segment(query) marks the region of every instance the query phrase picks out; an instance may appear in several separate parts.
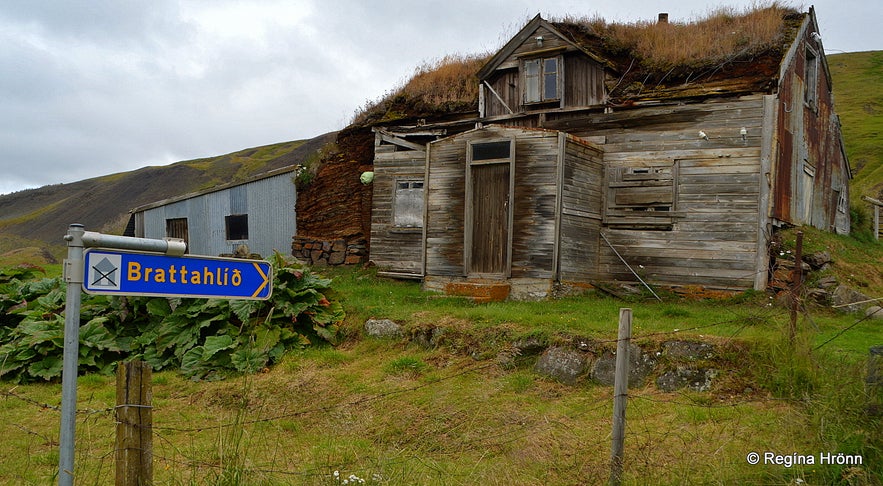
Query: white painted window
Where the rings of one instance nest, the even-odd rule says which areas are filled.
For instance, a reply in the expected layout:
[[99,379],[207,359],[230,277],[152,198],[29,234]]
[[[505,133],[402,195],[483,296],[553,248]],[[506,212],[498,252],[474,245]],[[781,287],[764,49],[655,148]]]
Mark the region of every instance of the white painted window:
[[421,180],[396,180],[394,204],[394,226],[404,228],[421,228],[423,225],[424,201],[424,182]]

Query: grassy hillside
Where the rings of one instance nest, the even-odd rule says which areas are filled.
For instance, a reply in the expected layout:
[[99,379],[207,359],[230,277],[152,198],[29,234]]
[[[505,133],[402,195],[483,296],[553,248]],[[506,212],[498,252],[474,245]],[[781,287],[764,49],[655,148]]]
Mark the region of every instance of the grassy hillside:
[[[331,135],[324,135],[311,140],[289,142],[244,150],[230,154],[110,175],[68,184],[55,185],[0,196],[0,256],[12,250],[33,247],[40,255],[45,248],[57,258],[64,252],[60,239],[71,222],[81,222],[91,230],[113,233],[121,232],[128,218],[128,211],[140,205],[234,181],[244,180],[254,174],[291,164],[301,163],[315,155],[318,149],[331,140]],[[880,140],[883,121],[883,51],[831,55],[828,59],[833,79],[837,111],[841,118],[847,154],[854,172],[851,194],[853,206],[863,208],[860,196],[883,197],[883,152]],[[401,93],[366,108],[356,121],[363,122],[380,117],[402,117],[398,103],[415,96],[449,107],[460,107],[459,100],[472,97],[471,92],[460,92],[475,83],[470,82],[457,89],[445,91],[440,86],[462,86],[450,79],[471,79],[468,74],[482,59],[451,57],[433,65],[422,66]]]
[[88,230],[117,234],[121,234],[128,220],[130,210],[141,205],[231,182],[242,181],[262,172],[299,163],[305,164],[318,153],[320,148],[333,139],[333,134],[326,134],[310,140],[293,141],[242,150],[234,153],[202,159],[180,162],[166,166],[145,167],[134,171],[119,173],[67,184],[52,185],[0,196],[0,255],[22,247],[46,248],[57,257],[63,250],[62,237],[71,223],[83,223]]
[[[218,382],[194,382],[171,370],[153,374],[154,479],[157,484],[296,485],[339,485],[352,474],[374,485],[506,484],[511,485],[604,484],[608,477],[613,388],[585,380],[568,386],[533,371],[541,346],[579,346],[587,356],[608,351],[614,345],[619,307],[634,309],[633,341],[665,364],[662,343],[671,339],[714,343],[720,355],[712,364],[720,373],[709,391],[662,392],[649,380],[646,386],[631,386],[628,401],[624,484],[880,484],[881,421],[867,414],[864,382],[867,347],[880,336],[871,322],[817,308],[801,313],[796,346],[787,344],[788,309],[770,304],[765,295],[751,294],[733,300],[711,302],[619,300],[603,296],[571,297],[550,302],[513,302],[477,304],[422,292],[417,283],[378,279],[370,269],[331,269],[337,296],[347,310],[343,342],[334,347],[312,347],[287,354],[280,363],[255,374]],[[0,387],[0,423],[6,424],[0,454],[0,484],[46,484],[57,470],[59,384],[47,383]],[[113,476],[115,378],[92,374],[79,378],[77,484],[110,484]],[[745,459],[749,452],[812,455],[829,452],[863,457],[861,466],[751,464]],[[372,339],[362,332],[366,318],[393,318],[403,326],[402,338]]]
[[866,52],[829,55],[828,61],[833,79],[836,109],[841,119],[846,149],[854,175],[851,188],[851,197],[854,204],[859,203],[861,195],[879,198],[883,195],[883,111],[883,51]]

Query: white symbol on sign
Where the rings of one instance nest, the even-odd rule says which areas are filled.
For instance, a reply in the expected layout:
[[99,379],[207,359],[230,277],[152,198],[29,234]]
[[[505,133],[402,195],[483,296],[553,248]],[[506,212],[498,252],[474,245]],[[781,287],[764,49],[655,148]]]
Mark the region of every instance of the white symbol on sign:
[[89,279],[90,284],[89,287],[100,287],[106,289],[119,289],[120,285],[118,272],[121,262],[119,255],[105,255],[96,265],[91,265]]

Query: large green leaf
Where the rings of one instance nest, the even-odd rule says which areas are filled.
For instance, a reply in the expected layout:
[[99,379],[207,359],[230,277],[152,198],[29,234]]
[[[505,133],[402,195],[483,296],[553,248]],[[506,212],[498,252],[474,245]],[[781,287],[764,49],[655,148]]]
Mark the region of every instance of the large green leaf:
[[222,335],[220,336],[210,336],[206,338],[203,346],[203,355],[202,359],[207,362],[209,361],[220,351],[234,347],[235,343],[234,339],[228,335]]
[[268,361],[268,354],[252,348],[240,348],[231,354],[231,361],[237,371],[247,373],[254,373],[265,367]]
[[60,377],[63,366],[63,361],[62,357],[56,356],[47,356],[41,360],[32,364],[28,368],[28,372],[31,376],[42,378],[45,380],[50,380],[54,378]]
[[80,328],[79,334],[80,338],[80,343],[82,347],[90,347],[102,350],[117,351],[122,351],[115,336],[105,326],[109,319],[105,317],[99,317],[91,320]]

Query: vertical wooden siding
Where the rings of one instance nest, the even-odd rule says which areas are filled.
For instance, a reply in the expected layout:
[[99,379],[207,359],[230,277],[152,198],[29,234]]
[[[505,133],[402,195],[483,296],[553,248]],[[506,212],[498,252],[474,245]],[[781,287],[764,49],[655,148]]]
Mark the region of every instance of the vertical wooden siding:
[[[843,192],[849,201],[849,174],[848,163],[842,150],[839,120],[834,111],[831,83],[820,48],[811,37],[813,27],[811,23],[804,26],[804,36],[796,42],[783,65],[783,72],[778,95],[778,120],[776,138],[778,158],[775,167],[776,190],[773,196],[773,216],[786,224],[808,224],[824,230],[835,230],[839,233],[848,233],[850,227],[848,208],[843,212],[838,209],[839,195]],[[816,74],[807,76],[807,49],[815,51],[817,69]],[[808,89],[813,91],[813,103],[807,103],[805,93]],[[811,167],[814,177],[805,176],[804,165]],[[803,183],[811,180],[811,188]],[[813,87],[806,84],[815,81]]]
[[[561,107],[566,108],[597,106],[604,103],[606,95],[604,83],[605,75],[603,67],[583,54],[567,50],[574,48],[565,41],[544,27],[540,27],[501,64],[501,68],[487,78],[487,82],[498,96],[486,91],[485,98],[485,116],[491,117],[510,114],[506,106],[515,113],[522,113],[531,109],[531,105],[525,105],[523,101],[522,88],[523,77],[520,73],[522,58],[539,49],[546,50],[560,48],[565,49],[548,55],[552,57],[563,54],[562,73],[564,82],[563,87],[564,98]],[[543,37],[542,47],[537,46],[536,37]]]
[[[426,247],[426,275],[461,276],[468,273],[464,267],[465,197],[467,149],[469,141],[515,138],[514,203],[511,242],[511,277],[525,277],[551,278],[554,270],[555,226],[557,201],[558,157],[558,134],[552,131],[489,127],[484,129],[468,132],[430,144],[429,167],[426,184],[427,196]],[[473,242],[482,237],[491,238],[473,233]],[[480,175],[473,178],[474,183],[481,184]]]
[[[589,116],[579,120],[551,120],[550,124],[567,124],[581,136],[605,139],[604,160],[607,167],[644,167],[663,163],[677,165],[676,198],[674,202],[674,223],[671,230],[630,229],[626,226],[612,225],[599,228],[623,256],[649,282],[679,285],[692,284],[718,287],[753,288],[756,269],[760,215],[760,185],[767,181],[761,173],[760,146],[764,99],[758,96],[724,103],[709,103]],[[635,281],[634,277],[603,241],[599,249],[599,279]],[[748,133],[744,141],[739,134],[743,126]],[[708,136],[708,141],[698,135],[700,129]]]
[[568,137],[566,143],[566,147],[561,184],[561,216],[559,277],[561,281],[582,282],[592,282],[598,278],[598,264],[602,210],[602,191],[604,179],[603,153],[599,148],[585,144]]
[[554,274],[554,251],[556,244],[556,223],[559,159],[559,138],[557,132],[537,129],[531,130],[509,129],[516,140],[514,216],[513,224],[512,276],[518,278],[551,278]]
[[464,261],[464,224],[466,156],[466,142],[457,136],[429,143],[429,164],[425,183],[426,199],[425,242],[425,275],[452,276],[465,276]]
[[371,232],[371,260],[381,269],[397,272],[410,273],[422,273],[422,228],[396,228],[394,222],[394,203],[396,183],[399,179],[414,180],[423,180],[425,173],[426,152],[413,150],[409,151],[397,151],[393,145],[375,146],[374,172]]

